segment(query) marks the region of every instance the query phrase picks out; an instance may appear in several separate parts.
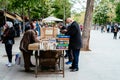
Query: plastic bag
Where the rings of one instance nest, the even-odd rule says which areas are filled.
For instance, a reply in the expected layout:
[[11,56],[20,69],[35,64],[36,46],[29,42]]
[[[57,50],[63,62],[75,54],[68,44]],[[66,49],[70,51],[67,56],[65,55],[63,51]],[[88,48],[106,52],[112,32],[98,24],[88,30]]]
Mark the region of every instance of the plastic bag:
[[23,54],[20,52],[16,54],[15,57],[15,64],[19,65],[23,67],[24,65],[24,63]]

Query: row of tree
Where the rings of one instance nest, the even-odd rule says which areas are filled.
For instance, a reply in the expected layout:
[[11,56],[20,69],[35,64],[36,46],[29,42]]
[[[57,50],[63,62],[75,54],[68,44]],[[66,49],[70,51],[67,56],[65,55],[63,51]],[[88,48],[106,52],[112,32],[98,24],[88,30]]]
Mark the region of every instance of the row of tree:
[[[59,18],[64,19],[67,17],[71,16],[71,10],[72,4],[69,2],[72,1],[73,3],[77,1],[79,2],[79,0],[69,0],[71,1],[67,0],[0,0],[1,6],[2,9],[6,9],[12,12],[17,13],[22,15],[26,15],[30,17],[28,18],[42,18],[46,17],[50,15],[53,15]],[[108,22],[113,22],[111,21],[120,22],[120,4],[119,0],[94,0],[96,1],[92,0],[87,0],[87,4],[85,14],[84,23],[84,27],[82,36],[83,40],[83,50],[89,50],[89,45],[90,33],[90,29],[92,21],[92,19],[94,23],[97,24],[101,25],[102,24],[106,24]],[[77,14],[77,18],[79,15],[80,14]],[[94,16],[92,15],[94,12]],[[94,6],[95,4],[95,8]],[[4,6],[5,5],[7,6]]]
[[[0,0],[0,4],[1,4],[0,8],[4,10],[8,10],[8,11],[22,15],[28,16],[30,18],[44,18],[50,15],[52,15],[62,19],[66,19],[64,18],[71,16],[71,11],[72,3],[75,4],[73,3],[78,3],[82,5],[80,1],[79,0]],[[120,16],[119,18],[120,11],[119,13],[120,7],[120,5],[119,0],[118,1],[116,0],[95,0],[94,5],[95,5],[94,10],[93,20],[94,24],[99,24],[99,25],[108,23],[113,22],[120,22]],[[82,16],[83,20],[79,20],[81,19],[79,18],[81,15],[84,16],[85,12],[84,14],[82,11],[82,14],[76,13],[73,11],[73,16],[76,16],[75,19],[78,20],[79,23],[83,23],[84,22],[84,17],[83,18]],[[85,7],[87,6],[83,6],[83,9],[87,9]],[[71,1],[71,3],[69,2]]]
[[70,0],[0,0],[1,7],[0,7],[1,9],[9,11],[15,13],[22,15],[28,16],[30,18],[44,18],[49,16],[52,15],[57,17],[63,19],[66,17],[69,17],[70,16],[72,4],[68,1]]
[[[83,43],[83,50],[87,50],[86,51],[90,50],[89,47],[90,34],[91,26],[92,23],[102,25],[102,24],[105,25],[108,23],[115,22],[120,23],[120,1],[118,0],[94,0],[96,1],[92,0],[87,0],[87,4],[86,8],[84,21],[83,24],[84,26],[82,35]],[[76,14],[77,17],[80,15]]]
[[101,1],[98,6],[95,7],[95,9],[93,19],[94,23],[97,24],[102,25],[100,24],[105,24],[113,22],[117,22],[120,23],[120,14],[119,16],[120,12],[119,13],[120,9],[120,4],[119,0],[118,1],[116,0],[101,0]]
[[[94,7],[93,16],[92,21],[93,19],[93,24],[104,25],[108,24],[106,23],[111,23],[115,22],[120,23],[120,14],[119,16],[120,12],[120,0],[95,0],[94,3]],[[85,9],[86,6],[83,6],[82,10],[83,8],[84,10],[81,11],[83,12],[77,13],[74,12],[73,15],[74,13],[74,18],[81,24],[85,23],[84,22],[85,11],[86,7]],[[77,2],[79,2],[78,0]]]

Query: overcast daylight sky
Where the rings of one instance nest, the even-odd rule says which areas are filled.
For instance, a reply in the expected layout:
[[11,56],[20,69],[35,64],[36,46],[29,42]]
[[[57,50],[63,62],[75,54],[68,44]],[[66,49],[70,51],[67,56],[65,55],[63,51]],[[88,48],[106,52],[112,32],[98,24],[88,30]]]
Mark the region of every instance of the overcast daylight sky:
[[72,11],[74,11],[79,13],[80,12],[84,10],[82,9],[86,7],[86,4],[87,0],[80,0],[80,2],[76,3],[75,2],[71,10]]

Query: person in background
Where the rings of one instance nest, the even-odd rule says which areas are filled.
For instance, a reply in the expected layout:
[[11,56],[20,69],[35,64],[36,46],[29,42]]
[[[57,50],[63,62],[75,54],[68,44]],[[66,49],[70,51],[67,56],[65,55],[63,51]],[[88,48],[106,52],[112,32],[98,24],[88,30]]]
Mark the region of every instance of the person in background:
[[14,25],[15,33],[16,33],[15,37],[20,37],[20,25],[18,20],[16,20],[14,21]]
[[117,39],[118,27],[116,24],[114,27],[113,33],[114,33],[113,39]]
[[29,19],[25,18],[25,30],[23,31],[27,32],[26,31],[31,29],[31,25],[29,21]]
[[[120,32],[120,23],[118,27],[118,32]],[[119,38],[120,40],[120,36],[119,34]]]
[[13,23],[8,21],[7,21],[4,27],[5,28],[4,32],[2,36],[2,43],[6,44],[5,45],[5,49],[8,57],[8,63],[6,64],[8,67],[12,66],[12,49],[13,45],[15,42],[14,38],[15,36],[15,31],[13,27]]
[[38,32],[38,36],[40,36],[41,32],[40,31],[41,26],[39,25],[39,21],[37,19],[36,24],[36,28],[34,29]]
[[60,30],[60,32],[65,29],[66,29],[66,28],[63,23],[59,23],[58,26],[58,27]]
[[[67,65],[72,64],[73,57],[72,52],[71,50],[66,50],[66,53],[64,57],[67,58],[68,56],[68,61],[66,63]],[[64,23],[59,23],[58,25],[58,29],[59,28],[61,33],[69,27],[69,26],[66,27],[62,24]]]
[[73,57],[72,66],[69,67],[70,70],[71,68],[71,72],[74,72],[79,70],[79,65],[78,67],[79,59],[80,49],[82,46],[82,41],[81,32],[79,26],[79,24],[77,22],[70,18],[68,18],[67,17],[66,22],[69,26],[66,30],[62,31],[66,34],[64,35],[69,35],[70,36],[69,45],[69,50],[72,50]]
[[38,19],[38,23],[40,27],[44,27],[43,26],[42,18],[40,19]]
[[81,23],[80,28],[80,30],[83,31],[83,25]]
[[107,24],[107,33],[111,32],[110,31],[110,26],[111,28],[110,24]]
[[25,72],[29,72],[34,71],[29,68],[31,67],[35,67],[35,65],[33,65],[31,61],[31,57],[33,53],[33,51],[32,50],[28,50],[28,45],[32,43],[39,42],[39,40],[37,38],[37,32],[34,30],[27,30],[24,34],[21,41],[20,42],[20,47],[19,47],[21,52],[23,53],[24,62]]
[[31,29],[35,30],[36,28],[36,19],[32,19],[31,24],[30,22],[31,28]]
[[105,32],[104,29],[104,25],[101,25],[101,33]]

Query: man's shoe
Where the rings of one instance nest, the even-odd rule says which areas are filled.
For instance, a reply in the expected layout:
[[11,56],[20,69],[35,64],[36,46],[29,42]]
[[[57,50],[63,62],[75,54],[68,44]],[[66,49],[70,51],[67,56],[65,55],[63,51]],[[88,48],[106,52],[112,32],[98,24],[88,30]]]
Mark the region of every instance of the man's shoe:
[[69,69],[74,69],[74,67],[70,66]]
[[28,69],[26,69],[25,72],[34,72],[34,70]]
[[76,68],[74,69],[73,69],[69,72],[75,72],[80,70]]
[[69,61],[65,63],[68,65],[73,63]]
[[67,59],[68,57],[69,56],[65,55],[64,58]]
[[37,67],[35,65],[31,64],[30,67]]

